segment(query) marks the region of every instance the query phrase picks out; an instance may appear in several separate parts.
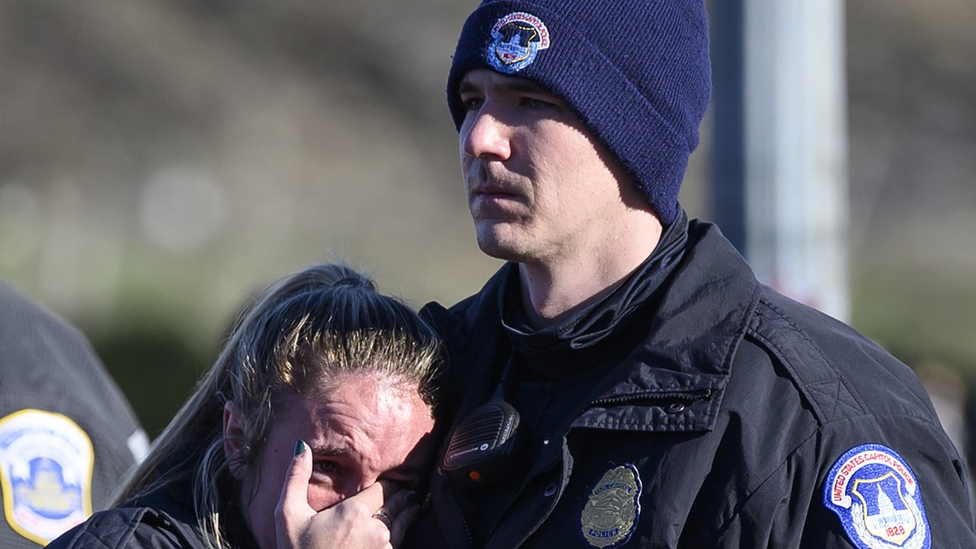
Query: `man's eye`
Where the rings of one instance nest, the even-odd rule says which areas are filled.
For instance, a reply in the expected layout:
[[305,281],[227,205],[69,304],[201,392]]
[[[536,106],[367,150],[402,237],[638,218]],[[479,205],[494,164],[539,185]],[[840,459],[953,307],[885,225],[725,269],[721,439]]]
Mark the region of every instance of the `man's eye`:
[[484,103],[484,99],[477,97],[471,97],[467,98],[462,98],[462,104],[464,105],[465,109],[470,111],[474,110],[478,110],[482,105]]
[[551,102],[536,98],[530,97],[522,97],[520,101],[521,105],[534,109],[547,108],[555,106],[555,104]]

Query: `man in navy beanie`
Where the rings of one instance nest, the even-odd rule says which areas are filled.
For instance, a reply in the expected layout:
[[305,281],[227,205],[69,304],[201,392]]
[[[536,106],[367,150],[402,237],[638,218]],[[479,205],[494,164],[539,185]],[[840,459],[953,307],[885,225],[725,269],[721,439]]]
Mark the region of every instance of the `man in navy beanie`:
[[448,309],[431,303],[422,311],[443,335],[452,365],[443,420],[445,436],[432,479],[430,505],[408,535],[407,547],[457,549],[670,547],[885,548],[976,547],[963,463],[943,429],[922,386],[910,369],[848,326],[780,295],[759,283],[749,267],[713,225],[686,217],[676,198],[710,93],[707,15],[700,0],[485,0],[466,21],[455,51],[447,88],[448,106],[459,133],[459,152],[466,193],[481,250],[507,262],[477,294]]

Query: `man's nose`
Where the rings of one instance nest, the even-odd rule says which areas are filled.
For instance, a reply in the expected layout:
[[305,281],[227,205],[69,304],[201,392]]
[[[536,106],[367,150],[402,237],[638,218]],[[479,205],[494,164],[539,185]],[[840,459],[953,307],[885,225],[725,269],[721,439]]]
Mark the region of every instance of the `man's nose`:
[[468,114],[468,119],[462,127],[462,131],[460,136],[462,151],[465,155],[483,159],[506,160],[511,156],[511,137],[510,126],[500,119],[498,115],[489,108],[483,105],[481,109]]

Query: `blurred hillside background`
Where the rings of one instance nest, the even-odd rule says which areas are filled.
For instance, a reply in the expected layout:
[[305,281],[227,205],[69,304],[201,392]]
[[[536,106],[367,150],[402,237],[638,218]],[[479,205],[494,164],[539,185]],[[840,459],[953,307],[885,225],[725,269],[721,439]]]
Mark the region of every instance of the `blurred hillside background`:
[[[475,0],[356,1],[106,0],[6,0],[0,4],[0,275],[86,331],[152,435],[158,434],[215,355],[227,327],[246,298],[273,279],[335,253],[374,274],[382,287],[418,306],[429,300],[452,302],[476,291],[498,264],[477,251],[459,179],[455,132],[445,108],[443,86],[457,34]],[[934,392],[959,397],[976,375],[976,3],[971,0],[861,0],[846,2],[850,202],[851,323],[930,378]],[[708,219],[709,122],[705,122],[701,148],[693,157],[681,199],[690,215]]]

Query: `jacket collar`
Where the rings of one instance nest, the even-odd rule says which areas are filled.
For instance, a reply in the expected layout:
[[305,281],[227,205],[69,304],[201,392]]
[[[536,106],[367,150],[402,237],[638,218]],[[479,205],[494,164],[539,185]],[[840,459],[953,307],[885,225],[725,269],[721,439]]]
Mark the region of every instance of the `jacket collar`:
[[[614,371],[606,376],[607,384],[598,397],[574,425],[601,428],[632,428],[642,430],[708,430],[713,426],[731,370],[736,348],[742,339],[759,301],[761,287],[745,261],[714,225],[693,221],[689,227],[689,241],[682,263],[672,274],[664,289],[662,298],[652,316],[642,343]],[[630,409],[619,409],[622,403],[630,403]]]
[[[660,398],[677,398],[696,402],[681,417],[683,422],[692,415],[696,418],[694,424],[683,424],[690,429],[708,429],[713,424],[732,365],[734,355],[758,304],[761,288],[747,263],[713,224],[691,220],[680,260],[656,289],[655,295],[639,313],[639,345],[605,375],[592,394],[598,395],[581,419],[586,427],[614,426],[612,420],[591,422],[597,410],[617,407],[626,402],[659,408]],[[501,316],[504,310],[504,288],[516,265],[507,263],[486,284],[480,292],[452,308],[461,318],[447,314],[451,333],[449,337],[467,359],[509,354],[516,343],[502,325]],[[486,397],[500,378],[501,366],[496,359],[494,370],[466,370],[467,387],[476,386],[480,389],[468,395],[468,400]],[[595,346],[589,352],[600,352],[601,346]]]
[[634,314],[648,305],[655,297],[663,283],[682,258],[688,238],[688,221],[683,211],[678,218],[665,230],[658,245],[649,257],[630,275],[602,299],[574,313],[554,325],[538,330],[531,329],[523,312],[523,305],[517,265],[511,263],[506,266],[497,300],[499,315],[504,329],[515,346],[523,353],[550,358],[554,355],[602,346],[619,333],[621,325],[631,320]]

